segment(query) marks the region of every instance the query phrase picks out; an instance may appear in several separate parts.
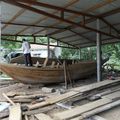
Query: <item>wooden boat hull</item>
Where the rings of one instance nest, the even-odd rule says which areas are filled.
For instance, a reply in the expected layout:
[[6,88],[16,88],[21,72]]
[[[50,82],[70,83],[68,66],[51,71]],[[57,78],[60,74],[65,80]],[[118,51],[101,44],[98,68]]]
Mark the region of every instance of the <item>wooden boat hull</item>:
[[[63,67],[57,68],[47,68],[49,67],[44,68],[30,67],[26,67],[23,65],[7,64],[0,64],[0,69],[5,73],[11,77],[15,80],[17,80],[24,83],[33,84],[44,83],[42,84],[55,83],[64,82],[64,69]],[[96,62],[78,62],[80,63],[69,65],[68,64],[68,69],[70,76],[72,80],[78,80],[82,78],[86,78],[96,72]],[[68,80],[68,75],[67,78]]]
[[[24,56],[22,55],[11,59],[10,63],[24,64],[25,63],[24,59],[25,60]],[[65,61],[69,64],[73,64],[72,63],[73,60],[66,59],[68,60],[64,59],[58,59],[60,60],[50,58],[47,63],[47,65],[51,65],[52,61],[55,61],[56,63],[59,62],[63,63],[63,61]],[[46,58],[34,57],[32,57],[32,63],[35,64],[36,64],[37,60],[40,64],[43,64]],[[74,62],[79,60],[76,60],[78,59],[74,60]]]

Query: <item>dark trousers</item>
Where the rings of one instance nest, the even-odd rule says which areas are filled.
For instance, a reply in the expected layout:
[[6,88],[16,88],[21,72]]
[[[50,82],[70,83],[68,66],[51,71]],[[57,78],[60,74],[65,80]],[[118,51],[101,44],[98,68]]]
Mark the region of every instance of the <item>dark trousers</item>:
[[31,54],[29,53],[25,54],[24,53],[25,61],[25,65],[28,66],[32,66],[32,63]]

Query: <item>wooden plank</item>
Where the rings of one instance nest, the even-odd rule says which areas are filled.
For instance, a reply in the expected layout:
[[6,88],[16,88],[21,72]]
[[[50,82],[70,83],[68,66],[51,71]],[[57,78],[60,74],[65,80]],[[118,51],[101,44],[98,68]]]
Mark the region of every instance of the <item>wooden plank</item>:
[[72,96],[78,93],[79,92],[71,91],[70,92],[60,95],[57,96],[53,98],[53,97],[46,100],[47,101],[42,102],[32,105],[28,105],[28,107],[31,111],[31,109],[35,109],[41,107],[51,104],[58,102],[61,100],[63,100]]
[[81,87],[78,87],[73,89],[74,91],[85,92],[98,88],[100,88],[100,87],[112,84],[119,82],[120,84],[120,79],[118,80],[103,80],[105,81],[95,83]]
[[17,83],[13,85],[8,85],[10,86],[6,87],[0,89],[0,93],[2,93],[5,92],[3,93],[9,92],[13,90],[15,90],[24,86],[24,85],[20,83]]
[[10,106],[9,110],[10,114],[9,116],[9,120],[22,120],[22,117],[21,108],[20,104],[17,104],[13,106]]
[[33,95],[25,95],[17,96],[13,97],[16,99],[33,99],[37,97],[43,96],[43,94],[35,94]]
[[55,106],[57,105],[53,105],[49,106],[37,109],[29,111],[23,112],[23,115],[32,115],[42,113],[47,112],[57,107]]
[[29,110],[30,109],[33,109],[45,106],[50,104],[54,104],[55,103],[69,98],[78,95],[76,94],[81,95],[85,92],[99,88],[104,87],[108,85],[111,85],[119,82],[120,84],[120,80],[113,80],[115,81],[109,80],[104,80],[106,81],[102,81],[98,83],[94,83],[89,85],[82,86],[84,87],[79,87],[72,89],[72,91],[66,93],[61,95],[59,95],[53,98],[46,99],[46,101],[32,105],[28,105]]
[[43,113],[39,113],[41,114],[36,114],[35,117],[39,120],[53,120],[51,117]]
[[68,110],[58,113],[54,114],[55,119],[58,119],[63,120],[72,118],[78,116],[83,113],[94,109],[96,108],[104,105],[113,102],[109,99],[102,99],[92,102],[89,103],[81,106],[76,107],[70,110]]
[[5,118],[9,116],[9,113],[8,108],[7,110],[1,111],[0,114],[0,120],[3,120],[1,119]]
[[29,120],[27,115],[25,115],[25,120]]
[[107,98],[113,100],[119,99],[120,97],[120,91],[116,92],[114,92],[114,93],[103,96],[102,98]]
[[108,120],[100,116],[96,115],[92,117],[93,119],[94,120]]
[[15,103],[8,97],[7,96],[4,92],[3,95],[12,105],[15,105]]
[[75,118],[69,120],[82,120],[91,116],[95,115],[99,113],[107,110],[112,109],[112,108],[120,105],[120,100],[117,100],[117,101],[107,104],[103,106],[101,106],[90,111],[88,111],[84,113],[83,113],[79,116]]

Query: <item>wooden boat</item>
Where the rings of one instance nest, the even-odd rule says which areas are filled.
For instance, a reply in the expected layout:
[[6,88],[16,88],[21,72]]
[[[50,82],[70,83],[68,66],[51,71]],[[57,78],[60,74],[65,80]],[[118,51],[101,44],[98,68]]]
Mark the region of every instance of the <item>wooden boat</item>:
[[[10,62],[11,63],[25,64],[24,63],[24,56],[22,55],[11,59]],[[72,62],[73,60],[66,59],[68,60],[64,59],[58,59],[60,60],[56,59],[52,59],[50,58],[47,64],[48,65],[50,65],[52,62],[53,61],[59,62],[58,61],[62,63],[64,62],[62,61],[66,61],[68,64],[72,64]],[[32,57],[32,60],[33,64],[36,64],[37,60],[40,64],[44,64],[42,63],[44,62],[46,58],[34,57]],[[74,62],[79,60],[76,60],[78,59],[74,60]]]
[[[5,73],[11,77],[15,80],[17,80],[24,83],[34,84],[43,83],[43,84],[54,83],[64,82],[65,78],[64,77],[64,70],[65,70],[63,66],[61,65],[58,67],[51,68],[50,66],[46,67],[27,67],[23,65],[9,64],[0,64],[0,69]],[[78,80],[82,78],[86,78],[96,72],[96,62],[94,61],[87,61],[85,62],[81,62],[73,64],[71,64],[67,65],[67,71],[68,71],[70,76],[72,80]],[[68,80],[68,76],[67,74],[67,78]]]

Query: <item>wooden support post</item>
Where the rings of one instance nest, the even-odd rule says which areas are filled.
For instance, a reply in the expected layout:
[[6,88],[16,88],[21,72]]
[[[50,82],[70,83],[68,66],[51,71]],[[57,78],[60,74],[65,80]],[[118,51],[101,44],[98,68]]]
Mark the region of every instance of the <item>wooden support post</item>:
[[48,57],[47,57],[44,62],[43,67],[46,67],[48,61]]
[[64,74],[65,84],[65,88],[68,89],[67,76],[66,66],[66,62],[65,61],[63,62]]
[[55,67],[55,61],[52,61],[52,63],[50,67],[53,68]]
[[71,86],[72,88],[74,84],[73,79],[72,81],[70,75],[68,65],[66,63],[66,69],[67,75]]

